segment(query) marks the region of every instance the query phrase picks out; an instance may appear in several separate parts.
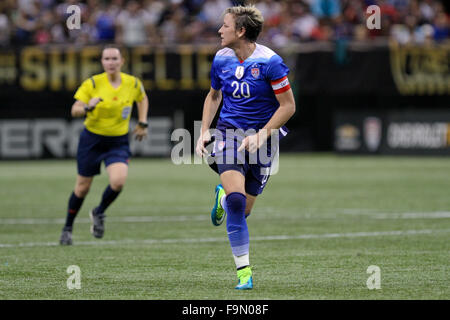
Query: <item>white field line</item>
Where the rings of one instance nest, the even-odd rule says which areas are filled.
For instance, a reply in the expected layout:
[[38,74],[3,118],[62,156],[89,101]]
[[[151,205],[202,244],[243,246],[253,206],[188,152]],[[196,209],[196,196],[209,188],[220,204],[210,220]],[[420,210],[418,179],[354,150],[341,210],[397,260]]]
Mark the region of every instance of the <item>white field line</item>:
[[[344,215],[359,216],[375,219],[441,219],[450,218],[450,212],[442,211],[437,212],[418,212],[396,213],[391,213],[343,212]],[[176,216],[142,216],[120,217],[108,217],[106,221],[117,223],[142,223],[165,222],[205,221],[210,219],[208,214],[202,215]],[[281,215],[273,210],[273,214],[266,212],[262,214],[254,213],[250,219],[262,220],[266,219],[279,218],[296,220],[301,219],[319,219],[342,218],[341,214],[335,213],[329,214],[299,213],[294,216],[294,213],[287,215]],[[28,225],[51,224],[63,224],[66,218],[0,218],[0,225]],[[83,218],[79,217],[75,223],[91,223],[90,218]]]
[[[338,238],[378,237],[381,236],[402,236],[428,234],[445,233],[449,233],[450,229],[442,229],[438,230],[426,229],[421,230],[389,231],[361,232],[351,233],[306,234],[304,235],[279,235],[252,237],[249,239],[252,241],[263,241],[286,240],[317,239]],[[204,238],[160,239],[151,239],[135,240],[131,239],[99,241],[84,241],[76,242],[76,245],[98,246],[111,245],[142,244],[171,244],[206,243],[227,241],[227,237],[221,237],[219,238]],[[9,244],[0,244],[0,248],[34,247],[48,247],[59,246],[58,242],[27,242],[29,243]]]
[[446,212],[444,211],[442,212],[422,212],[400,213],[379,213],[374,215],[373,218],[376,219],[431,219],[450,218],[450,212]]
[[[205,215],[198,215],[194,216],[146,216],[124,217],[107,217],[107,222],[122,222],[129,223],[152,222],[175,222],[196,221],[200,221],[209,219],[209,217]],[[13,225],[18,224],[28,224],[32,225],[37,224],[64,224],[66,218],[0,218],[0,225],[5,224]],[[76,219],[76,223],[91,223],[90,218],[80,218],[82,217]]]

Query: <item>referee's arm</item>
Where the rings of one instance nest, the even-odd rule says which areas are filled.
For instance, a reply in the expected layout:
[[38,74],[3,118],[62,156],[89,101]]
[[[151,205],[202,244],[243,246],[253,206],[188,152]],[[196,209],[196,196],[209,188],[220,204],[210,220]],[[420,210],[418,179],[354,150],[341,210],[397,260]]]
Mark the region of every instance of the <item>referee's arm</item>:
[[145,94],[144,97],[141,101],[136,103],[137,104],[138,114],[138,121],[143,123],[147,123],[149,104],[148,98]]
[[89,101],[88,105],[80,100],[76,100],[76,101],[73,105],[71,111],[71,115],[74,117],[81,117],[85,116],[88,111],[92,111],[96,106],[102,99],[97,97],[98,98],[93,98]]
[[79,100],[77,100],[73,105],[71,111],[72,118],[73,117],[81,117],[85,116],[86,113],[85,108],[87,105],[83,102]]
[[136,140],[140,141],[146,137],[147,135],[147,129],[148,125],[147,120],[149,104],[148,99],[146,95],[144,95],[144,97],[141,101],[137,102],[138,114],[138,121],[139,121],[135,128],[133,132]]

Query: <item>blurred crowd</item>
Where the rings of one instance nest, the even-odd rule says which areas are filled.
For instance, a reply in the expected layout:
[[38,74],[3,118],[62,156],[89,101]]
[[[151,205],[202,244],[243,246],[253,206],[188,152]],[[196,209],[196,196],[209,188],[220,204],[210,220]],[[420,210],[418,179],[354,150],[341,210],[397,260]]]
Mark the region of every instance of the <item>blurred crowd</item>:
[[[218,43],[218,30],[222,22],[221,13],[229,6],[247,3],[255,4],[261,11],[265,19],[264,28],[258,42],[277,47],[282,47],[294,42],[328,41],[346,40],[369,41],[376,39],[391,39],[403,44],[410,43],[440,42],[449,40],[449,14],[444,5],[444,0],[273,0],[247,1],[217,0],[83,0],[0,0],[0,46],[31,44],[67,43],[87,44],[113,42],[129,46],[148,44],[183,44]],[[381,29],[367,29],[366,21],[369,15],[365,9],[372,4],[380,7]],[[68,30],[67,20],[73,13],[66,10],[72,5],[76,5],[81,9],[80,29]]]

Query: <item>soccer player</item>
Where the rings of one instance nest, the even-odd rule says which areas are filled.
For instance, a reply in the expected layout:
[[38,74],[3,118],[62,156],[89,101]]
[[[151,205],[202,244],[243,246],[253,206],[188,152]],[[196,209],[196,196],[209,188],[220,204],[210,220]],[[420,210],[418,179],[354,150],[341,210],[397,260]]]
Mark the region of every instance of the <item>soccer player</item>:
[[85,117],[84,123],[85,127],[80,136],[77,154],[77,166],[78,172],[74,189],[69,199],[67,217],[60,238],[60,245],[71,245],[74,219],[79,211],[92,183],[94,176],[100,174],[101,163],[104,162],[109,178],[109,185],[105,188],[99,205],[90,211],[90,216],[92,223],[91,232],[95,238],[102,238],[104,234],[105,211],[117,197],[124,186],[128,173],[128,161],[131,155],[128,138],[129,124],[133,103],[137,103],[139,121],[133,132],[137,140],[141,141],[147,134],[147,126],[148,100],[142,84],[138,78],[121,72],[124,60],[118,47],[107,46],[102,50],[101,62],[105,72],[93,76],[83,82],[74,95],[76,102],[72,105],[71,113],[73,117]]
[[[214,225],[220,225],[227,215],[226,227],[231,248],[237,270],[238,284],[235,288],[240,290],[253,289],[253,279],[249,259],[249,236],[246,218],[250,213],[258,195],[262,193],[270,173],[271,161],[262,162],[259,151],[265,148],[272,161],[277,150],[273,150],[278,141],[272,141],[275,136],[282,136],[287,133],[282,126],[295,114],[295,103],[293,94],[287,77],[289,70],[280,56],[270,49],[256,42],[264,21],[260,11],[253,6],[230,7],[224,12],[223,23],[219,31],[223,48],[216,53],[211,69],[211,87],[204,103],[200,137],[197,142],[196,153],[201,156],[208,156],[206,145],[211,140],[210,126],[223,98],[223,104],[216,127],[214,148],[211,154],[215,162],[210,166],[220,175],[221,184],[215,188],[215,201],[211,216]],[[235,131],[231,137],[229,131],[238,129],[248,134],[240,134]],[[256,153],[257,161],[249,161]],[[253,129],[253,133],[248,135],[249,129]]]

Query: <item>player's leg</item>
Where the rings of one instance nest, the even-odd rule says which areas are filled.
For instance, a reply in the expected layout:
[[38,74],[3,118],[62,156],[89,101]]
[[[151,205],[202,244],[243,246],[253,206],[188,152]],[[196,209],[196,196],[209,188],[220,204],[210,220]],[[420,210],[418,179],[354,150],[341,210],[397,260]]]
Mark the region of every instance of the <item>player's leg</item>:
[[246,199],[245,190],[245,178],[242,172],[235,170],[228,170],[221,173],[220,178],[226,194],[223,202],[225,211],[227,212],[227,232],[236,266],[239,282],[236,289],[252,289],[252,274],[249,261],[249,234],[247,224],[245,218]]
[[[237,269],[239,283],[236,289],[244,290],[253,288],[253,283],[252,272],[249,261],[249,240],[248,229],[246,219],[250,214],[255,202],[257,195],[262,192],[268,180],[268,176],[261,175],[261,170],[244,165],[243,172],[246,172],[245,177],[239,171],[226,171],[221,174],[221,180],[226,192],[223,203],[225,209],[228,214],[227,223],[227,230]],[[245,202],[239,206],[239,214],[236,214],[231,207],[237,205],[230,203],[232,194],[238,194],[245,198]],[[229,177],[229,184],[225,180]],[[229,174],[226,172],[234,172]],[[235,178],[239,175],[239,179]]]
[[68,212],[65,227],[73,227],[74,220],[78,213],[81,207],[83,202],[89,191],[94,177],[88,177],[82,176],[78,174],[76,178],[76,181],[74,189],[69,199],[68,208]]
[[99,138],[85,129],[81,132],[78,145],[77,156],[77,168],[78,174],[76,180],[75,187],[68,201],[68,209],[66,221],[60,239],[60,243],[68,245],[72,244],[72,232],[74,221],[81,207],[84,200],[90,189],[94,176],[100,173],[101,158],[97,146],[99,142]]
[[122,190],[125,184],[128,174],[128,165],[122,162],[113,163],[108,165],[106,169],[109,177],[109,185],[105,189],[103,194],[102,199],[96,211],[99,212],[104,213],[111,203],[115,200]]
[[247,200],[245,213],[245,217],[248,218],[250,215],[257,197],[258,195],[262,193],[269,179],[270,175],[266,174],[267,170],[266,170],[258,165],[250,165],[245,178],[245,187]]
[[246,219],[250,216],[252,208],[253,208],[256,198],[257,197],[248,193],[246,193],[246,200],[245,217]]
[[122,162],[110,163],[106,168],[109,178],[109,183],[103,192],[101,200],[98,206],[92,210],[91,210],[90,214],[92,222],[91,233],[97,238],[103,238],[105,228],[104,227],[105,211],[118,196],[122,190],[127,178],[128,172],[128,165]]
[[88,177],[77,175],[76,181],[74,189],[69,198],[66,219],[60,239],[60,244],[65,245],[72,245],[72,234],[74,221],[83,203],[85,198],[88,193],[92,183],[94,177]]
[[118,196],[122,190],[128,175],[128,162],[131,155],[129,147],[128,135],[116,137],[106,139],[109,150],[102,154],[107,172],[109,177],[109,184],[105,189],[102,195],[101,201],[97,207],[91,210],[90,214],[92,221],[91,232],[95,238],[102,238],[104,233],[104,227],[105,211]]
[[[215,193],[215,199],[214,206],[211,213],[211,217],[213,225],[218,226],[222,224],[226,216],[226,213],[224,209],[224,203],[226,195],[225,190],[221,184],[216,186]],[[256,196],[246,193],[246,199],[245,218],[247,219],[250,215],[256,199]]]

